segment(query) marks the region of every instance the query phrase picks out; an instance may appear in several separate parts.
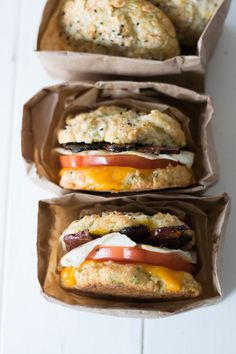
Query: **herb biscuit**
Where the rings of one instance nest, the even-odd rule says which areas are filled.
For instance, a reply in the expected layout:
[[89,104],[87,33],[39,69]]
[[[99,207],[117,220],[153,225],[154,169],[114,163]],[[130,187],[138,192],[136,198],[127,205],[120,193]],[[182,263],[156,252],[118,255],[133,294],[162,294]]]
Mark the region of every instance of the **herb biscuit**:
[[105,212],[98,214],[87,215],[80,219],[74,221],[66,228],[61,236],[61,240],[67,234],[74,234],[84,230],[88,230],[91,234],[100,235],[104,235],[111,232],[117,232],[125,227],[129,227],[142,224],[147,226],[153,229],[163,227],[183,225],[184,223],[177,216],[167,213],[163,213],[159,212],[154,215],[146,215],[142,213],[138,212],[129,212],[131,213],[123,212],[112,211],[110,212]]
[[[172,274],[180,279],[180,286],[174,292],[168,285],[159,275],[151,272],[152,268],[155,269],[155,267],[133,264],[123,264],[115,263],[110,261],[106,262],[98,262],[88,261],[80,267],[76,268],[70,270],[74,272],[75,283],[68,288],[89,293],[93,293],[97,295],[109,295],[133,298],[147,299],[190,298],[199,296],[201,292],[201,287],[191,274],[185,272],[167,271],[170,279]],[[68,281],[64,282],[63,274],[67,274],[67,268],[66,272],[62,272],[61,281],[61,285],[66,288]],[[165,269],[158,267],[160,274],[165,273]]]
[[62,10],[61,21],[60,25],[66,42],[76,51],[96,53],[135,58],[139,58],[163,60],[173,57],[179,54],[179,47],[174,26],[167,16],[163,12],[148,1],[144,0],[103,0],[99,1],[93,0],[67,0]]
[[100,167],[86,167],[62,169],[61,173],[60,184],[64,189],[99,191],[116,193],[119,192],[123,192],[162,189],[181,187],[186,187],[194,183],[194,179],[192,170],[184,165],[178,165],[177,167],[169,166],[165,168],[150,169],[140,169],[128,167],[98,166]]
[[198,40],[205,28],[209,20],[213,14],[219,4],[222,0],[156,0],[149,0],[154,4],[158,6],[172,21],[175,26],[177,33],[177,35],[181,43],[185,45],[196,45]]
[[69,115],[66,119],[66,127],[58,132],[58,139],[60,144],[64,144],[72,142],[83,142],[89,144],[96,142],[103,142],[119,144],[129,144],[133,143],[148,144],[154,144],[160,146],[174,146],[181,147],[186,145],[186,140],[185,135],[178,121],[170,116],[157,110],[153,110],[149,113],[138,112],[133,109],[129,109],[116,106],[100,106],[97,110],[86,113],[81,113],[73,115]]

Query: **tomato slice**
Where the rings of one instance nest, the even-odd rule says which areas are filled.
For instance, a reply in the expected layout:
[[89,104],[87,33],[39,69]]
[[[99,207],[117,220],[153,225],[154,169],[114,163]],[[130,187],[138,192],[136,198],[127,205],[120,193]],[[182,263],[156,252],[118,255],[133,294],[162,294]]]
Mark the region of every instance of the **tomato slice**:
[[192,274],[195,273],[195,266],[174,253],[161,253],[144,250],[140,248],[134,247],[110,247],[98,246],[87,256],[86,260],[109,261],[121,262],[130,263],[141,263],[154,265],[158,266],[162,266],[173,270],[180,271],[184,271],[188,272]]
[[171,166],[175,167],[181,163],[172,160],[166,159],[160,159],[152,160],[138,156],[130,155],[103,155],[105,156],[97,155],[88,155],[84,156],[76,155],[60,155],[60,161],[62,168],[74,168],[84,166],[117,166],[130,167],[140,169],[147,169],[166,168],[167,166]]

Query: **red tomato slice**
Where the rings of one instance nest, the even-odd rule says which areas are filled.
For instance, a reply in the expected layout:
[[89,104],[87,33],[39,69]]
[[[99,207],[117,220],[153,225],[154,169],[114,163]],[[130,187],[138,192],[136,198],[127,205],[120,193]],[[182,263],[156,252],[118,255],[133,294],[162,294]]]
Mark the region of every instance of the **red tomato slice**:
[[180,271],[184,271],[188,272],[192,274],[195,273],[195,266],[174,253],[160,253],[144,250],[140,248],[134,247],[108,247],[98,246],[87,256],[86,260],[109,261],[132,263],[141,263],[154,265],[158,266],[162,266],[173,270]]
[[167,166],[171,166],[175,167],[181,163],[172,160],[164,159],[160,159],[152,160],[138,156],[130,155],[106,155],[108,156],[90,155],[83,156],[77,155],[60,155],[60,161],[62,168],[74,168],[84,166],[117,166],[130,167],[140,169],[147,169],[166,168]]

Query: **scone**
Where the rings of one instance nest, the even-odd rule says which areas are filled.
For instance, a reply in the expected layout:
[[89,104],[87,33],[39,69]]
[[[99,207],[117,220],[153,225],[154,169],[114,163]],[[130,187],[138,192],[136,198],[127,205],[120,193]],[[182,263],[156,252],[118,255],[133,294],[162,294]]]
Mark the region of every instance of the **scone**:
[[83,52],[96,53],[128,57],[164,60],[175,56],[179,54],[179,47],[174,26],[168,18],[163,12],[148,1],[144,0],[103,0],[99,1],[93,0],[67,0],[61,10],[59,14],[54,14],[53,20],[49,24],[48,33],[50,37],[45,33],[41,43],[41,50],[55,50],[55,44],[50,49],[50,42],[53,43],[52,38],[54,32],[60,33],[61,37],[57,33],[57,37],[54,42],[59,46],[58,50],[68,50],[68,47],[75,51]]
[[175,26],[177,33],[178,38],[183,45],[195,46],[197,42],[205,28],[209,20],[218,6],[222,0],[157,0],[149,0],[154,4],[158,6],[172,21]]
[[102,106],[94,111],[69,115],[66,119],[66,126],[58,132],[58,142],[62,147],[57,150],[60,155],[61,170],[60,175],[60,184],[64,189],[79,190],[84,190],[116,193],[190,186],[194,181],[193,173],[191,168],[194,160],[194,153],[182,149],[186,144],[185,134],[179,122],[172,117],[157,110],[153,110],[149,113],[141,112],[117,106]]
[[97,295],[116,296],[143,299],[158,299],[191,298],[199,296],[201,292],[201,285],[193,278],[197,271],[197,254],[192,249],[195,245],[194,232],[183,222],[174,215],[159,212],[152,216],[139,213],[130,213],[113,211],[103,213],[99,215],[95,214],[86,216],[79,220],[73,222],[63,233],[60,237],[61,244],[65,255],[60,259],[59,270],[61,274],[61,286],[66,289],[80,291]]

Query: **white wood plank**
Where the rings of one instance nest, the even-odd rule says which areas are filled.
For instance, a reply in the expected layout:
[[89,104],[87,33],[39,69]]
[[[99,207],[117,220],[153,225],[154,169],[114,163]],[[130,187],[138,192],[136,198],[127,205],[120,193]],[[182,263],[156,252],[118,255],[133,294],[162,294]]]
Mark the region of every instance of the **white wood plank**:
[[157,320],[145,320],[144,350],[144,354],[155,354],[159,353],[172,354],[190,354],[209,353],[220,354],[224,353],[231,354],[235,353],[234,339],[235,327],[235,298],[233,297],[217,305],[196,310],[173,317]]
[[[222,263],[222,282],[225,292],[225,299],[220,303],[214,306],[203,308],[171,318],[163,319],[156,321],[146,320],[144,331],[144,354],[155,354],[157,353],[174,354],[192,353],[190,354],[209,353],[220,354],[224,353],[231,354],[235,353],[234,339],[235,335],[236,291],[236,259],[235,255],[236,245],[235,228],[236,230],[236,208],[233,201],[232,210],[232,216],[230,220],[225,241]],[[235,183],[236,179],[236,153],[235,155],[236,129],[235,101],[236,95],[236,77],[235,72],[236,66],[235,62],[236,54],[236,1],[233,0],[230,12],[218,47],[210,63],[207,80],[207,90],[213,97],[216,111],[215,118],[213,125],[215,135],[215,139],[221,170],[221,179],[218,185],[211,189],[208,194],[218,194],[224,192],[228,192],[235,201],[236,193]]]
[[[13,112],[12,108],[12,104],[14,93],[15,67],[16,58],[15,57],[15,52],[17,41],[17,21],[19,10],[19,3],[12,11],[12,1],[2,3],[2,8],[0,14],[0,34],[1,52],[0,56],[1,78],[0,100],[1,104],[1,113],[0,117],[2,132],[0,142],[0,162],[1,166],[0,173],[0,196],[1,194],[0,203],[0,249],[0,283],[2,283],[2,269],[3,252],[5,241],[5,224],[4,220],[6,215],[5,208],[8,184],[9,160],[9,142],[11,138],[11,131],[12,121],[11,116]],[[8,35],[5,34],[7,28]],[[1,293],[0,298],[1,300]]]
[[[235,198],[236,200],[236,190],[235,186],[236,176],[236,110],[236,45],[236,0],[233,0],[230,11],[219,46],[216,53],[212,59],[209,68],[207,84],[208,93],[213,97],[216,113],[213,125],[215,136],[215,141],[219,162],[221,174],[220,182],[212,189],[212,193],[218,194],[224,191],[229,193],[232,198],[232,206],[231,217],[229,223],[227,235],[225,240],[224,247],[222,270],[222,281],[226,295],[229,295],[233,302],[234,310],[236,310],[236,272],[232,271],[236,268],[236,259],[235,255],[236,245],[236,239],[235,235],[236,223],[235,217],[236,213]],[[228,304],[226,298],[225,307]]]
[[78,312],[56,305],[49,303],[41,297],[37,280],[36,237],[37,209],[37,200],[51,196],[35,186],[26,176],[23,163],[20,154],[20,138],[22,105],[28,98],[43,86],[53,84],[44,72],[33,51],[33,43],[41,10],[44,3],[42,0],[35,2],[24,0],[22,3],[19,33],[20,38],[17,49],[17,58],[12,135],[8,147],[11,146],[9,189],[7,197],[6,239],[4,273],[2,307],[2,324],[1,353],[5,354],[78,353],[84,354],[93,352],[107,354],[126,354],[139,353],[141,346],[141,321],[134,319],[124,319]]

